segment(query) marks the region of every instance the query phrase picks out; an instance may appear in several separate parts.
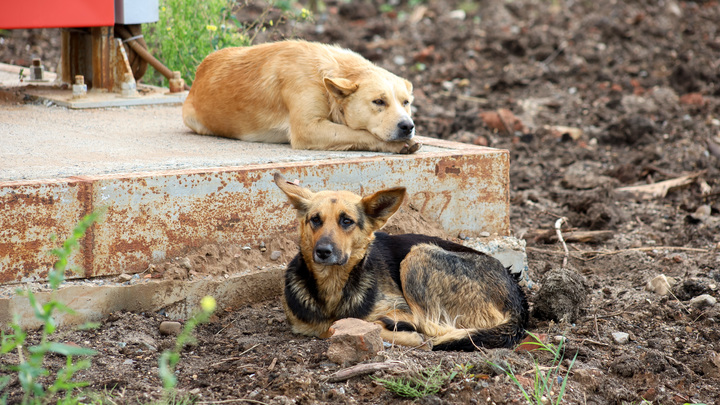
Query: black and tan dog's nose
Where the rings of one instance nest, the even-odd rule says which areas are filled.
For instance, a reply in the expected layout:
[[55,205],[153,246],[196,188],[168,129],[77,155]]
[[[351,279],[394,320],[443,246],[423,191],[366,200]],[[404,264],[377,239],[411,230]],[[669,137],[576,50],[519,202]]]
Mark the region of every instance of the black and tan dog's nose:
[[333,245],[328,243],[324,244],[320,244],[320,243],[315,246],[314,254],[317,260],[318,261],[322,262],[326,261],[332,256],[333,252]]

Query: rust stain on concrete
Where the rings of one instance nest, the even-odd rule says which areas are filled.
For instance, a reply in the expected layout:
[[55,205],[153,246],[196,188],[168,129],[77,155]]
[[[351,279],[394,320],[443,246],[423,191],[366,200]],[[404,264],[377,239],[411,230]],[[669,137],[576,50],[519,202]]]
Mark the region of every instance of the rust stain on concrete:
[[130,174],[77,177],[44,182],[0,182],[0,282],[21,281],[23,277],[44,278],[53,259],[44,254],[53,246],[48,236],[55,232],[60,240],[64,239],[82,216],[101,206],[108,207],[103,220],[90,228],[71,264],[84,269],[84,276],[104,276],[144,270],[150,262],[178,255],[189,247],[210,243],[256,243],[276,235],[291,233],[296,229],[294,212],[287,209],[287,200],[272,181],[273,172],[279,171],[290,180],[299,179],[302,186],[315,190],[344,189],[363,194],[401,185],[408,189],[408,201],[425,216],[441,224],[448,231],[473,235],[485,231],[505,236],[509,231],[509,153],[505,151],[433,140],[433,144],[450,150],[409,155],[386,155],[344,159],[341,163],[335,159],[197,170],[180,170]]

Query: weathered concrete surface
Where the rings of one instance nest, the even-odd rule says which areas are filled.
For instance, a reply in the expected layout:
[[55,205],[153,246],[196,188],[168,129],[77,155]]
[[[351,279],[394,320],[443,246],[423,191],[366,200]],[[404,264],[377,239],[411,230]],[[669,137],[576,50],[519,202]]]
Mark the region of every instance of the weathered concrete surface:
[[74,277],[91,277],[143,271],[151,261],[162,260],[206,243],[250,243],[295,231],[294,213],[271,179],[276,170],[312,189],[345,189],[362,194],[400,185],[408,187],[407,203],[451,233],[473,236],[483,232],[505,236],[509,230],[509,159],[507,151],[424,138],[422,151],[412,156],[365,152],[296,151],[285,145],[262,144],[190,134],[180,120],[180,107],[142,107],[120,110],[79,111],[38,106],[19,105],[1,110],[0,129],[3,147],[0,151],[0,225],[0,283],[44,278],[54,259],[46,253],[57,244],[49,239],[53,233],[63,240],[82,216],[100,207],[108,208],[104,220],[92,227],[69,263],[80,270]]
[[[78,325],[91,321],[101,320],[111,313],[123,310],[135,312],[151,311],[155,312],[163,310],[170,319],[187,319],[199,310],[200,300],[207,295],[211,295],[217,300],[218,308],[237,307],[277,297],[282,292],[284,268],[278,267],[224,278],[208,278],[195,281],[177,281],[173,280],[155,281],[132,285],[74,286],[61,287],[54,298],[74,310],[74,314],[57,313],[55,319],[58,324],[71,325]],[[0,298],[0,328],[5,327],[17,314],[20,324],[25,328],[34,328],[43,325],[35,316],[26,296],[17,295],[11,298]],[[41,305],[51,299],[51,292],[39,292],[34,294]]]
[[[91,227],[69,264],[81,271],[74,277],[107,276],[144,271],[149,263],[175,257],[207,243],[228,244],[252,244],[281,235],[296,235],[296,215],[272,180],[275,171],[314,190],[344,189],[365,195],[386,187],[405,186],[409,192],[405,204],[427,219],[438,223],[448,232],[472,237],[485,233],[502,236],[509,234],[509,152],[421,137],[424,146],[418,154],[404,155],[364,152],[297,151],[286,145],[259,144],[192,134],[181,122],[180,105],[84,111],[0,102],[0,284],[43,280],[54,259],[47,253],[58,244],[50,239],[51,234],[64,241],[81,217],[102,206],[107,210],[103,220]],[[69,286],[58,291],[57,298],[78,312],[75,316],[61,315],[58,323],[78,323],[99,319],[116,310],[164,311],[173,318],[184,319],[195,311],[197,303],[206,293],[215,296],[219,305],[235,307],[277,296],[282,288],[282,268],[235,275],[228,279],[211,276],[197,281],[152,281],[135,285]],[[8,321],[17,313],[25,326],[37,326],[25,297],[0,298],[0,325]],[[49,299],[48,292],[37,293],[41,301]]]

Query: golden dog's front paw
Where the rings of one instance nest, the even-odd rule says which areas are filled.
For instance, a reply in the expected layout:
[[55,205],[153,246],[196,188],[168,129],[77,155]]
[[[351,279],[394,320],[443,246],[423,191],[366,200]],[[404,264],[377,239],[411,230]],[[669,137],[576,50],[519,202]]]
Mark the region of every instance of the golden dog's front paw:
[[400,149],[395,153],[404,154],[412,154],[418,151],[420,148],[422,144],[418,142],[416,142],[412,140],[408,140],[407,142],[403,142],[402,141]]

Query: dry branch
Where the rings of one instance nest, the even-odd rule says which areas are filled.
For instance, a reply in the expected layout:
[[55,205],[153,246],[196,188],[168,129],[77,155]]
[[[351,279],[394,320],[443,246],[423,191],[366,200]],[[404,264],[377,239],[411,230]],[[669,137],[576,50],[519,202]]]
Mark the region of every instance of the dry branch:
[[662,181],[657,183],[635,186],[631,186],[616,188],[614,192],[621,194],[628,194],[635,197],[640,200],[646,200],[665,197],[670,190],[689,185],[695,182],[696,179],[706,173],[706,169],[702,171],[693,173],[673,179]]
[[338,371],[328,377],[328,382],[338,382],[347,380],[353,377],[369,374],[373,373],[377,371],[403,367],[404,363],[397,361],[385,361],[387,362],[382,362],[358,364]]

